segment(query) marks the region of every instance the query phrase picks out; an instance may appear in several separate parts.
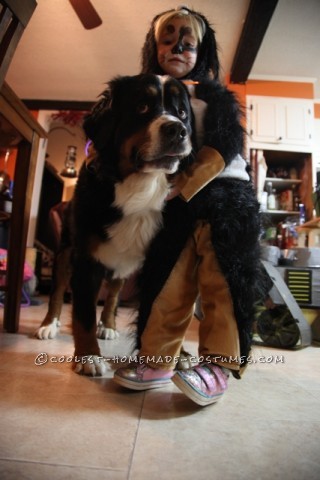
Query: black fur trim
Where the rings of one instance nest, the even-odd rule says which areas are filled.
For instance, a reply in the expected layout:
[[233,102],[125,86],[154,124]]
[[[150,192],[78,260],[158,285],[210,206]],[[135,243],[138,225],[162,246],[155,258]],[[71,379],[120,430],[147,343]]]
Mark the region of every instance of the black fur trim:
[[243,116],[243,112],[234,93],[218,83],[214,81],[205,81],[196,86],[196,97],[206,102],[208,106],[205,113],[204,122],[204,145],[211,146],[220,152],[227,166],[238,154],[243,155],[244,143],[244,130],[241,123]]
[[249,354],[251,343],[252,327],[255,314],[254,304],[266,296],[265,274],[260,259],[260,248],[259,239],[261,232],[261,215],[259,211],[259,205],[251,182],[231,179],[215,179],[189,202],[190,215],[196,218],[204,218],[211,224],[211,240],[222,271],[228,283],[233,301],[235,315],[238,325],[241,356],[245,357]]

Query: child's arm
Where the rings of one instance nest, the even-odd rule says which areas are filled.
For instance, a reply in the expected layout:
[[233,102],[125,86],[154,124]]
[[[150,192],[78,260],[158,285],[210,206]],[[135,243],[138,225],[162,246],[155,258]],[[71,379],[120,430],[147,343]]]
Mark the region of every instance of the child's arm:
[[225,168],[225,163],[222,157],[216,149],[204,145],[198,152],[195,163],[193,164],[184,171],[178,174],[175,180],[173,189],[168,199],[172,198],[176,195],[180,194],[184,200],[188,202],[190,200],[205,186],[218,175]]

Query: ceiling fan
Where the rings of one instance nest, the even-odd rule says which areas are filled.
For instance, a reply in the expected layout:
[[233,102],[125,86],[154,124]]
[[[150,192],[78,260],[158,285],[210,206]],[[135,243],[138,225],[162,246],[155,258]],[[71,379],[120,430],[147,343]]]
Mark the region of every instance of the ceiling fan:
[[79,18],[85,29],[92,29],[97,27],[102,24],[102,20],[89,0],[69,0],[76,13]]

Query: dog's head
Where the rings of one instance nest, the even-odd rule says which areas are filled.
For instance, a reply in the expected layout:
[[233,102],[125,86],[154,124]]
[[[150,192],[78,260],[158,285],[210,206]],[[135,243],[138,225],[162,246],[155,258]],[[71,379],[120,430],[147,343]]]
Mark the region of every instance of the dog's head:
[[98,153],[98,161],[102,163],[109,163],[108,168],[113,168],[123,177],[135,171],[141,171],[148,172],[160,169],[167,173],[174,173],[178,168],[180,160],[188,156],[192,151],[191,138],[191,110],[187,90],[181,82],[170,77],[146,74],[129,77],[118,77],[110,82],[101,99],[86,118],[84,124],[84,129],[87,136],[93,143]]

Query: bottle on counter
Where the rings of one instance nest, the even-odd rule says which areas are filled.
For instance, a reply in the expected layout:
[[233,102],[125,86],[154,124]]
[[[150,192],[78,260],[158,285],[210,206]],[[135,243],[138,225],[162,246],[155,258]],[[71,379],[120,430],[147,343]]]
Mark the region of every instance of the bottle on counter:
[[301,203],[299,205],[299,225],[300,225],[304,224],[306,220],[306,216],[305,205]]
[[276,208],[276,199],[275,192],[272,187],[272,182],[267,182],[267,191],[268,195],[267,202],[267,206],[268,210],[275,210]]
[[296,186],[293,186],[292,189],[293,194],[292,205],[293,211],[299,212],[299,205],[301,202],[301,201],[298,190],[297,190]]

